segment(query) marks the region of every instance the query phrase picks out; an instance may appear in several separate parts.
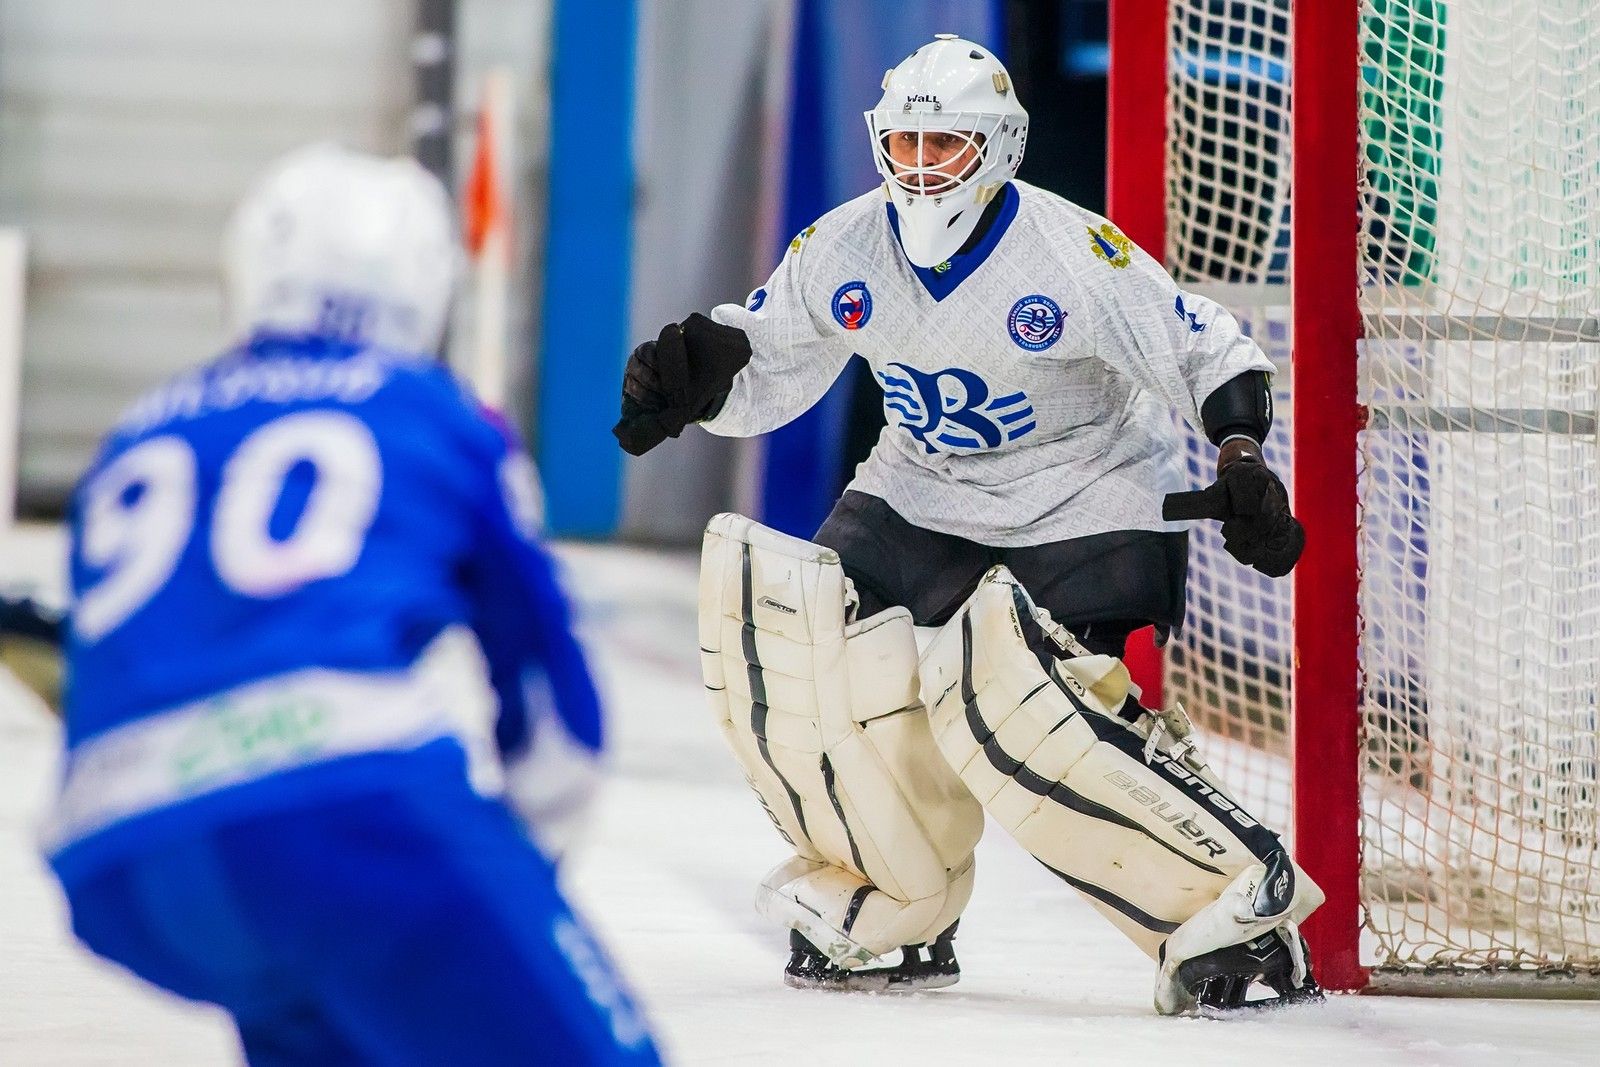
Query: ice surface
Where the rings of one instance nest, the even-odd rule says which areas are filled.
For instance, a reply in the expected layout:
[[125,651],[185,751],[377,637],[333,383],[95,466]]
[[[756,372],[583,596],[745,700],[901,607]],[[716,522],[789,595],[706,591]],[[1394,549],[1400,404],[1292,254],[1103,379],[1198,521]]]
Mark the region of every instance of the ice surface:
[[[1271,1017],[1219,1022],[1157,1018],[1150,1007],[1152,966],[1090,909],[992,827],[979,851],[978,887],[957,939],[965,976],[953,989],[906,995],[843,995],[789,990],[778,981],[787,939],[751,910],[754,883],[786,853],[723,749],[702,697],[696,656],[693,555],[575,545],[562,550],[612,713],[615,774],[597,810],[590,842],[569,871],[572,894],[630,976],[673,1062],[687,1064],[1157,1064],[1184,1067],[1218,1064],[1479,1065],[1600,1063],[1600,1006],[1339,996],[1326,1005]],[[22,692],[0,680],[0,1065],[195,1065],[236,1063],[238,1053],[225,1018],[152,990],[73,946],[60,897],[31,846],[31,827],[50,787],[58,738],[55,726]],[[55,583],[60,549],[56,532],[33,530],[0,542],[0,584],[21,577]]]

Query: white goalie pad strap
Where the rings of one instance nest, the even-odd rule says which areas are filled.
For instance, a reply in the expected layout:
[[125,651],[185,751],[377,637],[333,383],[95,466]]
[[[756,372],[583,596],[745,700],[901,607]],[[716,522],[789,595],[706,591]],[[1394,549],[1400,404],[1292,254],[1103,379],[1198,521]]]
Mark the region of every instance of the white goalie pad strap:
[[[995,567],[929,646],[921,662],[924,691],[939,748],[992,816],[1041,862],[1079,891],[1153,958],[1169,935],[1224,894],[1235,878],[1283,845],[1233,800],[1198,762],[1180,758],[1161,735],[1149,745],[1150,728],[1138,733],[1114,711],[1131,694],[1123,675],[1095,656],[1053,662],[1049,672],[1024,640],[1024,625],[1037,626],[1031,603],[1005,567]],[[1316,886],[1299,871],[1288,918],[1301,919],[1322,900]]]
[[958,916],[971,892],[971,857],[983,825],[982,810],[937,752],[919,696],[916,647],[909,612],[896,608],[847,626],[847,583],[835,552],[776,532],[740,516],[724,513],[709,524],[702,554],[699,635],[708,701],[728,743],[774,824],[804,862],[817,869],[769,884],[764,892],[786,896],[820,915],[873,956],[933,937]]

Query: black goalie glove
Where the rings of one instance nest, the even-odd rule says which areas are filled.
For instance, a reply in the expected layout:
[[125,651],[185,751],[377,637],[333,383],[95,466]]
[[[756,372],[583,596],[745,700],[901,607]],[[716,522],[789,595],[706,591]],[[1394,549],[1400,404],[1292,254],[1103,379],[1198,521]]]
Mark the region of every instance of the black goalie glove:
[[677,437],[688,424],[713,416],[731,389],[735,375],[750,361],[751,349],[745,333],[736,327],[724,326],[696,312],[683,323],[664,326],[657,339],[640,344],[629,357],[625,372],[620,419],[612,431],[625,451],[635,456],[642,455],[669,437]]
[[1220,469],[1216,482],[1205,490],[1167,494],[1161,515],[1168,521],[1199,519],[1221,520],[1225,549],[1238,561],[1274,578],[1287,575],[1299,559],[1305,544],[1304,528],[1290,510],[1286,491],[1280,479],[1255,455],[1245,453]]

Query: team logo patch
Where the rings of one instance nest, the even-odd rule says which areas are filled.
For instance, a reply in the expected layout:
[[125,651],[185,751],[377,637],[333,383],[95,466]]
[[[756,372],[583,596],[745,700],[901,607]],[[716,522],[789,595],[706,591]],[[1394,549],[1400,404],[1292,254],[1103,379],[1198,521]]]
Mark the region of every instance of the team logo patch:
[[763,287],[755,290],[748,296],[745,306],[748,311],[754,312],[759,311],[764,304],[767,298],[767,290]]
[[863,328],[870,319],[872,311],[872,298],[864,281],[856,280],[847,282],[836,291],[831,302],[832,313],[837,322],[847,330],[857,330]]
[[875,371],[884,393],[884,405],[887,421],[911,434],[928,453],[953,452],[960,454],[993,449],[1027,435],[1038,427],[1034,410],[1026,394],[1019,390],[995,397],[989,383],[972,371],[954,367],[928,372],[896,361],[885,371]]
[[1019,299],[1013,306],[1008,317],[1008,330],[1013,341],[1023,349],[1035,352],[1042,351],[1052,346],[1061,336],[1066,316],[1055,301],[1041,294],[1032,294]]
[[1108,263],[1112,268],[1121,269],[1127,267],[1131,261],[1133,243],[1113,225],[1105,222],[1098,231],[1091,227],[1087,228],[1091,247],[1096,256]]

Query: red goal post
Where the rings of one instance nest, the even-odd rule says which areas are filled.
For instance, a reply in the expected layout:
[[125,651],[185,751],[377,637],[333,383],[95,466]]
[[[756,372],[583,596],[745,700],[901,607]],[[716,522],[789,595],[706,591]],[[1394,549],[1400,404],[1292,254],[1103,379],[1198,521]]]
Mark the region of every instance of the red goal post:
[[[1303,454],[1321,459],[1323,468],[1310,476],[1330,490],[1295,505],[1309,532],[1307,552],[1294,573],[1295,603],[1311,608],[1320,619],[1317,642],[1294,649],[1294,780],[1298,794],[1316,793],[1318,804],[1297,806],[1294,837],[1297,860],[1327,893],[1328,902],[1305,924],[1324,985],[1333,989],[1359,989],[1367,983],[1357,955],[1357,846],[1358,838],[1356,677],[1355,456],[1356,216],[1349,182],[1355,174],[1355,0],[1333,0],[1310,5],[1329,33],[1301,67],[1298,50],[1293,58],[1301,78],[1317,77],[1326,89],[1313,94],[1302,80],[1291,123],[1310,122],[1345,135],[1327,137],[1313,150],[1296,152],[1295,188],[1317,185],[1326,203],[1345,207],[1327,219],[1305,211],[1294,219],[1293,274],[1321,317],[1319,331],[1299,331],[1296,353],[1296,388],[1323,396],[1317,416],[1295,421],[1296,464],[1302,463],[1301,441],[1323,442]],[[1109,215],[1141,246],[1161,259],[1166,245],[1168,201],[1167,181],[1169,16],[1167,0],[1111,0],[1107,195]],[[1345,293],[1327,280],[1349,278]],[[1323,108],[1314,118],[1308,113],[1314,102]]]
[[[1600,286],[1600,107],[1600,68],[1585,60],[1600,43],[1600,15],[1561,0],[1510,6],[1472,0],[1111,0],[1107,213],[1183,284],[1228,306],[1279,366],[1277,426],[1266,448],[1308,530],[1308,547],[1290,582],[1269,583],[1227,559],[1213,530],[1193,534],[1188,622],[1165,656],[1165,692],[1190,707],[1222,779],[1268,822],[1289,829],[1296,856],[1329,896],[1305,927],[1325,986],[1336,989],[1593,997],[1600,988],[1600,610],[1600,455],[1595,418],[1600,336],[1592,295]],[[1191,482],[1205,484],[1212,451],[1192,430],[1182,430]]]

